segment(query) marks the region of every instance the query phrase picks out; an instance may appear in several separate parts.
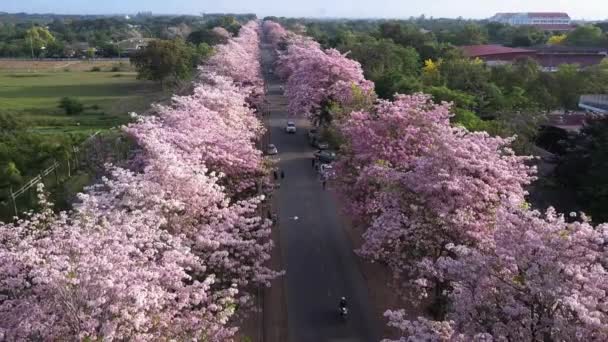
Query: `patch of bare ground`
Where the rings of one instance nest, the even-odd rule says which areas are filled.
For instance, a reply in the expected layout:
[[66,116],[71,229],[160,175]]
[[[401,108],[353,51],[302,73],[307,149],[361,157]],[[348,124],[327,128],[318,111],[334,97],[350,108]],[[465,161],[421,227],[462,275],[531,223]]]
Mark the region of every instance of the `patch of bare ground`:
[[114,67],[120,66],[121,71],[133,71],[128,59],[116,60],[80,60],[76,59],[72,60],[34,60],[0,59],[0,71],[25,72],[29,71],[36,72],[51,72],[55,71],[59,72],[68,71],[89,71],[93,68],[96,67],[103,71],[109,71]]

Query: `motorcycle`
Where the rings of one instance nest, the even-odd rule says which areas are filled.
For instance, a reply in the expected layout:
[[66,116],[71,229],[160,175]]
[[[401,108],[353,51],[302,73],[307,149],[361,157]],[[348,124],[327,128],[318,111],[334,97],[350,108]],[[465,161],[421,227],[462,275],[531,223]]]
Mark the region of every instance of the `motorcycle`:
[[340,316],[345,320],[348,314],[348,308],[346,306],[343,306],[339,307],[339,312]]

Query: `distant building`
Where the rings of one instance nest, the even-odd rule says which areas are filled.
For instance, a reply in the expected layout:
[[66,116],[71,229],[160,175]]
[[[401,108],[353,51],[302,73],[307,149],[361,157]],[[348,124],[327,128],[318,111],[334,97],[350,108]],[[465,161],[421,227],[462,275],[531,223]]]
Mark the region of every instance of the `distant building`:
[[466,57],[475,58],[479,58],[490,65],[494,65],[507,64],[517,59],[528,57],[532,58],[536,55],[536,51],[528,49],[514,48],[507,47],[500,45],[471,45],[460,47]]
[[489,19],[490,22],[496,22],[516,26],[534,26],[547,31],[569,31],[574,29],[570,16],[566,13],[556,12],[521,12],[519,13],[498,13]]
[[532,47],[524,49],[507,47],[500,45],[473,45],[469,46],[461,46],[460,48],[465,56],[472,58],[479,58],[491,66],[511,63],[516,59],[528,57],[534,59],[542,66],[545,71],[556,71],[559,66],[563,64],[577,64],[581,67],[587,67],[599,64],[602,60],[608,56],[608,49],[595,48],[559,47],[549,47],[545,46],[537,47]]

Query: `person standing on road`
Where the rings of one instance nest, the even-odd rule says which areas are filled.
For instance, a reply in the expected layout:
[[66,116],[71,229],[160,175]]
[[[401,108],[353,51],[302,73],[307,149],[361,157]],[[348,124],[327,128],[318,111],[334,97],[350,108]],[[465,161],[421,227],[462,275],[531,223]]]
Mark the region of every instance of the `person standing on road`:
[[312,159],[312,166],[314,169],[315,165],[315,161],[316,161],[314,157]]
[[322,184],[323,191],[324,190],[326,190],[326,183],[327,183],[326,179],[323,179]]
[[281,170],[281,179],[284,179],[285,178],[285,174],[283,170]]
[[274,179],[275,181],[278,180],[278,174],[276,170],[274,170],[273,173]]

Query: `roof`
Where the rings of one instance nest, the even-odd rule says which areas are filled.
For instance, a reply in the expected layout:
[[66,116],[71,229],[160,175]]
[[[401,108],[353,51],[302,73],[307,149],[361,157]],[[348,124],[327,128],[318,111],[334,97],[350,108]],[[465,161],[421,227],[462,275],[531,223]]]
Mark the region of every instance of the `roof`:
[[506,46],[489,44],[490,45],[476,45],[460,46],[465,56],[470,57],[480,57],[484,56],[501,54],[524,53],[533,53],[536,51],[526,49],[505,47]]
[[570,53],[593,54],[603,54],[608,55],[608,47],[584,47],[561,45],[537,45],[530,48],[539,52],[540,53]]
[[571,17],[567,13],[561,12],[500,12],[496,13],[495,17],[499,16],[503,18],[508,18],[520,15],[524,15],[529,17],[540,18],[561,18],[568,19]]
[[551,114],[547,115],[548,119],[548,125],[554,127],[560,128],[569,131],[577,131],[581,129],[585,124],[590,115],[582,113],[575,113],[573,114]]

